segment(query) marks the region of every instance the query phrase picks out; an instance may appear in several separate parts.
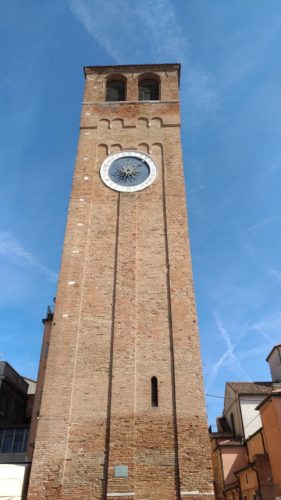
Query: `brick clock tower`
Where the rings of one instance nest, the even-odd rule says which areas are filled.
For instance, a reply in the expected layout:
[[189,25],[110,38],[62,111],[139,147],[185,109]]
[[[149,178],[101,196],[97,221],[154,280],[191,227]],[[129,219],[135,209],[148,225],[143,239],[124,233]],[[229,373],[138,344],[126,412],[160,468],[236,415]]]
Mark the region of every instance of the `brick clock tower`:
[[105,500],[111,498],[145,500],[211,499],[213,495],[210,458],[205,407],[188,235],[180,133],[179,90],[180,64],[154,64],[153,65],[93,66],[85,68],[86,85],[81,118],[81,129],[64,245],[62,263],[52,330],[28,495],[28,500]]

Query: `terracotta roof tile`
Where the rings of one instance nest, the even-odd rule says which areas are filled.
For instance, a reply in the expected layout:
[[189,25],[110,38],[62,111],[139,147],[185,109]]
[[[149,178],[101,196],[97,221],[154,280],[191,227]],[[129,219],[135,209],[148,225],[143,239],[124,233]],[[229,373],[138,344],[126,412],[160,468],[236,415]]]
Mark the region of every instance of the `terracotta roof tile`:
[[272,391],[272,387],[273,383],[271,382],[228,382],[227,384],[236,392],[239,394],[270,394]]
[[229,438],[231,439],[226,439],[226,440],[219,443],[219,446],[239,446],[243,445],[243,438]]

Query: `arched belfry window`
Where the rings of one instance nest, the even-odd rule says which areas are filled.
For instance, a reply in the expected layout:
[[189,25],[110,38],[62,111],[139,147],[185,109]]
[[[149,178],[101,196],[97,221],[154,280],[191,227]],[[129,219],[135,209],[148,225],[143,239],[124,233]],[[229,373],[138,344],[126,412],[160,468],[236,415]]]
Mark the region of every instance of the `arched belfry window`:
[[107,81],[106,88],[106,101],[125,101],[126,97],[126,84],[125,80],[117,78],[115,79],[111,79]]
[[151,406],[154,407],[158,407],[158,383],[157,376],[156,378],[155,376],[151,378]]
[[159,100],[160,94],[159,87],[159,83],[157,79],[155,78],[146,78],[139,81],[139,100],[142,101]]

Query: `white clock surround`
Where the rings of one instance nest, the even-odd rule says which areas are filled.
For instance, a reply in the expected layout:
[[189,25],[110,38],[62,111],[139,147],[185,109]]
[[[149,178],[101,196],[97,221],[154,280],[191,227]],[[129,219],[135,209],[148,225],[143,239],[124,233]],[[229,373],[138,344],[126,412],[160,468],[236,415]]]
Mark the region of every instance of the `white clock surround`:
[[[140,191],[148,187],[153,183],[157,176],[157,168],[156,164],[152,158],[146,154],[139,151],[131,150],[127,150],[121,152],[115,153],[108,156],[103,162],[100,169],[100,174],[101,178],[105,185],[114,190],[121,192],[133,192]],[[112,179],[109,174],[109,170],[113,162],[118,159],[125,158],[129,158],[132,157],[145,161],[148,166],[150,171],[148,177],[142,182],[134,186],[124,186],[119,184]]]

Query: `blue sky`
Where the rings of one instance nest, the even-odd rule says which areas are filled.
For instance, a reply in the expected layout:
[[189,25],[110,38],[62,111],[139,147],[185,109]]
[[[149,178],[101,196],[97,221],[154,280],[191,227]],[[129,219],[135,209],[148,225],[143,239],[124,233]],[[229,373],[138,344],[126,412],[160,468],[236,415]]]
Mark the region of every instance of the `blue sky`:
[[[80,109],[84,83],[82,66],[91,65],[166,62],[181,62],[182,136],[186,172],[192,255],[206,387],[207,394],[223,396],[226,380],[269,380],[269,372],[265,357],[275,343],[280,343],[281,321],[280,293],[281,289],[281,205],[280,192],[281,170],[281,71],[280,58],[281,36],[281,0],[62,0],[2,0],[0,22],[0,95],[1,103],[0,126],[1,186],[0,262],[1,282],[0,309],[0,355],[25,376],[36,377],[42,334],[41,318],[55,295],[71,181],[76,152]],[[222,410],[221,398],[207,397],[210,424]]]

